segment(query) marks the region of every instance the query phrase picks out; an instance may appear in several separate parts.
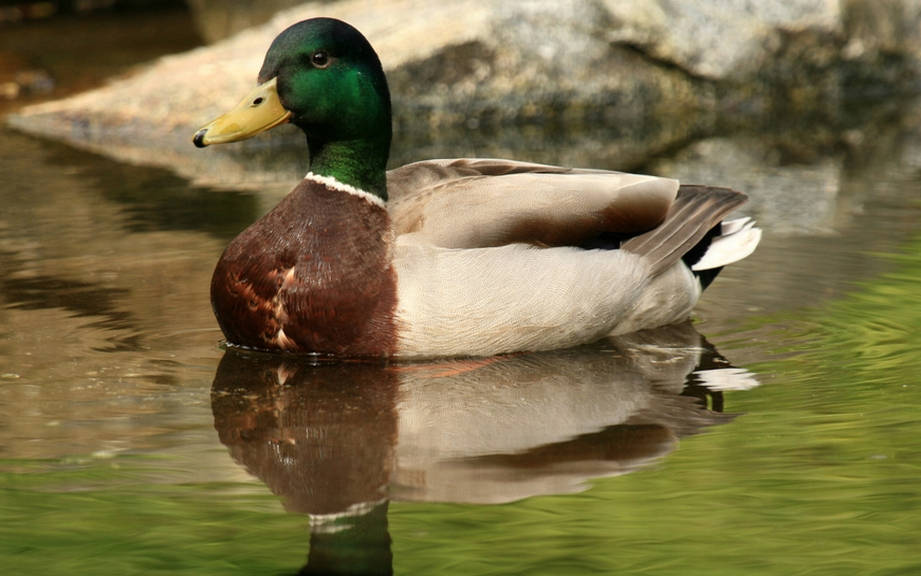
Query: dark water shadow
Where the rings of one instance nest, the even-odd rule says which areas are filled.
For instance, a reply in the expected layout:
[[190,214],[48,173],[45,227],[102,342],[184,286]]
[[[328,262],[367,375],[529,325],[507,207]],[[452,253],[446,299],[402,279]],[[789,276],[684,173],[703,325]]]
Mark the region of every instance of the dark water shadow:
[[675,448],[678,439],[735,418],[724,412],[723,389],[745,389],[758,385],[747,371],[734,368],[689,324],[612,339],[595,346],[563,351],[427,363],[384,365],[324,363],[289,357],[228,350],[219,365],[211,391],[215,429],[235,460],[267,485],[289,511],[309,515],[311,528],[308,562],[300,573],[391,574],[392,567],[387,517],[388,500],[500,503],[541,495],[582,491],[590,479],[627,473],[657,461]]

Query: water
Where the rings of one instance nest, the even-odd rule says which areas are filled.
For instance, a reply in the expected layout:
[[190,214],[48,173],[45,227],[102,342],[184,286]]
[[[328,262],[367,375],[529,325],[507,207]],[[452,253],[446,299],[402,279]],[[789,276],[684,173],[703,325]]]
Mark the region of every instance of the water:
[[[834,144],[795,133],[720,134],[642,164],[643,170],[744,188],[753,197],[747,210],[766,229],[763,244],[751,258],[726,270],[706,293],[690,324],[573,350],[480,361],[450,361],[419,365],[319,364],[224,350],[207,300],[211,269],[226,242],[270,206],[272,199],[254,193],[196,187],[164,170],[127,165],[3,129],[0,136],[0,419],[0,563],[9,574],[260,574],[325,573],[336,567],[371,573],[425,574],[909,574],[921,571],[920,423],[921,373],[921,106],[906,102],[894,116],[848,128]],[[538,129],[513,154],[548,162],[578,155]],[[457,148],[417,144],[401,149],[400,158],[471,153],[462,135],[448,138]],[[618,167],[600,151],[594,165]]]

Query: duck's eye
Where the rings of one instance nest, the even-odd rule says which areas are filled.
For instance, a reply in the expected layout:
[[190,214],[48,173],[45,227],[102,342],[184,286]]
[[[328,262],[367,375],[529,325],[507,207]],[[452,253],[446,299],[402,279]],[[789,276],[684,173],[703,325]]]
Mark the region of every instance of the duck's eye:
[[252,104],[253,106],[257,106],[261,104],[264,100],[264,98],[260,96],[253,100]]
[[326,68],[330,63],[330,59],[328,53],[325,51],[319,50],[321,51],[314,52],[311,56],[311,61],[314,67],[319,68]]

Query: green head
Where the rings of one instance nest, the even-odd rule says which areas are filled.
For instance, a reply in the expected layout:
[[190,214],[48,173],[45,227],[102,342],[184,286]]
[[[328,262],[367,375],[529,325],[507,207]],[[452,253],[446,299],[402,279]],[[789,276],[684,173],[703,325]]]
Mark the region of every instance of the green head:
[[310,170],[386,198],[385,173],[392,133],[389,89],[378,57],[366,39],[353,27],[341,21],[328,18],[314,18],[297,23],[283,31],[271,44],[258,77],[259,85],[234,109],[200,130],[193,139],[198,146],[244,139],[288,120],[305,131],[311,156]]

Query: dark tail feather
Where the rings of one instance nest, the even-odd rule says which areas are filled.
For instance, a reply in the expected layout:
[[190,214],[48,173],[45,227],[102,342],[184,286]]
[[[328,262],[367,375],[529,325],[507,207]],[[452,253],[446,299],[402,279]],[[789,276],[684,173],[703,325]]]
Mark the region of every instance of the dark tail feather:
[[[681,257],[682,261],[690,268],[700,261],[706,253],[714,239],[720,237],[722,225],[718,224],[710,229],[692,248]],[[706,289],[715,279],[722,269],[722,265],[718,267],[701,270],[694,270],[695,275],[699,278],[702,289]]]
[[[747,195],[729,189],[705,186],[681,185],[676,199],[662,223],[654,229],[628,240],[622,244],[620,248],[645,256],[652,264],[651,274],[657,275],[670,267],[683,257],[688,265],[692,266],[703,257],[710,245],[711,240],[720,234],[720,221],[728,214],[747,200]],[[716,274],[712,269],[704,271],[707,280],[712,281]]]

